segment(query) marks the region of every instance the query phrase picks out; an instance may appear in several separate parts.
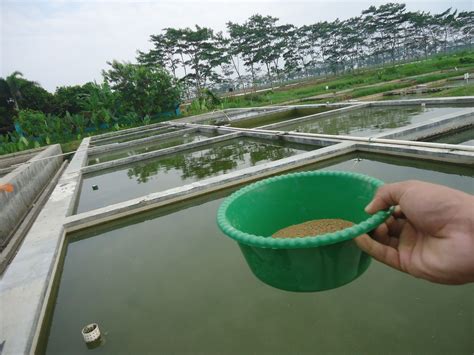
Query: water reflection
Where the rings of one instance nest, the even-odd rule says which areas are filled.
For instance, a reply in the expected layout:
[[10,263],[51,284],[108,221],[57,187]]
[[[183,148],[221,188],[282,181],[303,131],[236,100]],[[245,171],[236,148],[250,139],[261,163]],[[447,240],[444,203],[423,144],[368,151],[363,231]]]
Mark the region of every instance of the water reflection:
[[[94,354],[85,346],[80,333],[81,326],[96,319],[107,333],[107,344],[93,351],[98,354],[147,353],[260,354],[300,353],[317,354],[349,353],[378,354],[396,348],[399,353],[428,354],[472,354],[472,324],[474,284],[453,287],[421,281],[389,268],[375,261],[364,275],[349,285],[327,292],[298,294],[280,291],[263,285],[251,274],[236,244],[223,236],[216,224],[216,212],[224,197],[233,191],[226,190],[122,219],[82,231],[66,239],[76,241],[68,245],[58,284],[57,297],[53,294],[42,334],[45,338],[37,352],[51,354]],[[354,171],[374,176],[388,183],[409,179],[420,179],[473,192],[473,168],[383,155],[354,154],[325,162],[328,169]],[[404,331],[416,324],[417,332]],[[304,169],[321,169],[322,163]],[[95,302],[83,302],[91,297],[92,290]],[[353,158],[363,159],[354,166]]]
[[418,123],[443,114],[460,110],[460,108],[426,108],[418,106],[394,107],[374,107],[358,109],[324,117],[309,121],[296,124],[279,127],[279,129],[290,130],[307,133],[336,134],[342,134],[358,136],[368,136],[379,133],[386,130],[401,127],[413,123]]
[[[137,132],[128,134],[129,133],[124,133],[112,139],[105,139],[102,141],[93,142],[93,146],[99,146],[114,143],[122,143],[138,139],[157,135],[155,136],[180,130],[183,128],[171,127],[164,127],[166,128],[161,128],[146,130],[142,132]],[[128,136],[123,137],[125,134]]]
[[297,146],[290,146],[275,142],[270,144],[257,140],[240,140],[236,141],[234,140],[217,144],[209,148],[191,151],[136,165],[129,169],[127,174],[130,179],[136,179],[137,183],[144,183],[148,182],[149,178],[162,172],[167,172],[171,170],[178,170],[181,172],[180,177],[183,181],[190,178],[200,179],[228,172],[233,169],[254,166],[260,162],[273,161],[291,156],[306,149],[305,147]]
[[119,150],[112,153],[108,152],[101,154],[95,155],[89,159],[88,165],[92,165],[105,162],[145,153],[180,145],[203,140],[217,135],[218,134],[189,133],[181,136],[162,140],[154,144],[148,143],[129,148]]
[[316,108],[297,108],[292,110],[263,116],[251,119],[247,119],[231,123],[230,126],[234,127],[245,128],[252,128],[277,123],[283,121],[297,118],[305,116],[328,111],[335,108],[329,107],[318,107]]
[[474,146],[474,127],[467,129],[458,131],[435,137],[428,139],[428,141],[438,143],[454,144],[458,144]]

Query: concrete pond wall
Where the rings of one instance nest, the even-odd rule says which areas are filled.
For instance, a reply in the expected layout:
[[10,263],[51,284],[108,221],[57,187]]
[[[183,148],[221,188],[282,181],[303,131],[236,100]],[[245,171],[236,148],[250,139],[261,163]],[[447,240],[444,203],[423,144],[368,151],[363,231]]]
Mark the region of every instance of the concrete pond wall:
[[63,159],[60,145],[56,144],[42,151],[26,162],[21,162],[21,164],[11,172],[0,178],[0,185],[11,184],[14,190],[10,192],[4,191],[0,191],[0,241],[1,249],[3,249],[12,233],[25,216],[35,200],[54,175],[61,165]]
[[[0,325],[0,352],[4,354],[35,353],[41,332],[46,330],[41,326],[47,322],[49,301],[54,301],[54,281],[61,272],[61,258],[68,233],[160,207],[252,181],[350,153],[373,152],[397,157],[401,156],[445,163],[452,162],[471,168],[474,163],[474,152],[465,148],[446,144],[418,146],[413,142],[384,139],[383,143],[373,137],[348,137],[333,135],[307,134],[256,129],[242,129],[189,123],[194,117],[182,121],[183,129],[189,128],[201,131],[216,131],[222,134],[230,134],[224,140],[232,136],[250,135],[255,136],[272,136],[268,139],[323,145],[321,149],[305,152],[286,158],[212,177],[181,186],[139,197],[75,215],[72,214],[84,174],[92,168],[86,167],[88,154],[110,150],[115,142],[93,149],[89,142],[119,136],[110,134],[84,140],[26,237],[14,260],[1,278],[0,287],[0,302],[3,306]],[[397,132],[397,139],[412,131],[414,140],[424,135],[425,129],[432,133],[433,128],[455,128],[459,125],[465,126],[473,118],[472,113],[463,117],[459,115],[447,117],[418,126],[414,125],[402,128],[398,131],[383,132],[385,136]],[[456,103],[457,99],[431,100],[437,104]],[[140,160],[152,157],[146,153],[131,159]],[[474,96],[469,101],[463,99],[461,103],[474,103]],[[121,132],[120,136],[141,130],[136,130]],[[369,105],[357,102],[347,106]],[[154,157],[165,153],[159,151],[152,153]],[[234,117],[244,112],[236,109]],[[43,176],[41,166],[36,174]],[[216,138],[211,138],[206,143],[216,142]],[[106,169],[105,165],[92,169]],[[30,180],[39,178],[31,174]],[[178,121],[168,124],[178,126]],[[182,150],[183,146],[172,149]],[[0,199],[0,209],[4,202]],[[224,139],[217,136],[217,141]]]

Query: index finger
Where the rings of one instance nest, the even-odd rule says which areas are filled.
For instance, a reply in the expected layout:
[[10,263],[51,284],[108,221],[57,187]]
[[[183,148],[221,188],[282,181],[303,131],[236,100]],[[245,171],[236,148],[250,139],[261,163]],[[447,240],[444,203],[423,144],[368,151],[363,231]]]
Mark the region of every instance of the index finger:
[[370,214],[373,214],[378,211],[387,209],[389,207],[398,205],[401,198],[405,192],[407,188],[407,182],[402,182],[398,183],[387,184],[382,186],[377,190],[376,194],[371,202],[366,206],[365,211]]

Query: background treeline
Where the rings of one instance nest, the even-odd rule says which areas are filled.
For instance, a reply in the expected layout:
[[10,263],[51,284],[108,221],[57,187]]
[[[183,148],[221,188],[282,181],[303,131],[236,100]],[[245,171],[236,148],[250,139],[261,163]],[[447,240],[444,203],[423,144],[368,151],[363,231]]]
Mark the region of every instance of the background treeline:
[[[363,84],[372,84],[410,75],[416,75],[449,68],[470,66],[474,61],[471,54],[457,58],[444,55],[452,51],[471,50],[474,31],[474,11],[459,12],[450,8],[439,14],[407,11],[405,5],[389,3],[362,11],[362,15],[344,20],[326,21],[299,27],[289,24],[280,24],[276,17],[253,15],[242,24],[228,22],[226,34],[204,27],[179,29],[169,28],[151,36],[152,48],[149,52],[138,51],[136,64],[113,61],[108,63],[109,69],[102,71],[103,83],[90,82],[83,85],[58,87],[54,93],[49,93],[36,82],[25,79],[19,71],[0,79],[0,155],[47,144],[75,141],[100,129],[118,129],[144,124],[165,118],[175,112],[180,102],[187,99],[193,103],[188,107],[188,115],[216,108],[251,106],[272,103],[253,90],[251,95],[220,98],[214,93],[270,85],[291,80],[299,81],[321,75],[349,73],[329,84],[329,90],[348,88]],[[322,82],[308,87],[295,88],[292,92],[293,97],[303,97],[323,91],[327,84]],[[436,54],[442,54],[445,58],[418,62]],[[416,61],[401,68],[394,63]],[[386,65],[381,69],[363,70],[359,69]],[[276,102],[284,102],[283,91]]]
[[174,114],[180,102],[181,90],[173,77],[162,67],[148,67],[141,65],[114,61],[109,64],[111,69],[103,71],[103,83],[90,82],[83,85],[58,87],[53,94],[42,88],[38,83],[25,79],[20,72],[15,72],[5,78],[0,78],[0,155],[52,143],[62,143],[83,138],[86,135],[101,129],[119,129],[148,123]]
[[147,52],[138,52],[137,62],[152,67],[157,65],[165,67],[182,83],[188,97],[198,96],[203,87],[221,90],[229,90],[265,84],[270,86],[277,82],[314,76],[330,73],[339,73],[364,67],[424,58],[439,53],[462,49],[471,49],[474,32],[474,11],[459,12],[450,8],[438,15],[427,12],[408,12],[404,4],[389,3],[378,7],[372,6],[362,12],[360,16],[329,22],[325,21],[299,27],[289,24],[278,24],[279,19],[271,16],[254,15],[242,24],[227,22],[227,33],[215,32],[210,28],[200,27],[180,29],[166,28],[162,33],[151,35],[152,49]]

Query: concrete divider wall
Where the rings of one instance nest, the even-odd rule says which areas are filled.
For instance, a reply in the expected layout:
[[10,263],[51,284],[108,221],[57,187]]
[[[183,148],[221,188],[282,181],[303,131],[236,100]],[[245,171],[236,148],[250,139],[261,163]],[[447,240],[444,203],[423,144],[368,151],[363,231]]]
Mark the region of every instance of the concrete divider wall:
[[12,192],[0,191],[0,246],[4,243],[24,217],[34,201],[59,168],[63,160],[62,156],[55,156],[62,154],[60,145],[53,145],[38,154],[27,162],[21,165],[11,172],[0,178],[0,185],[5,184],[12,184],[14,189]]
[[464,127],[468,127],[474,125],[474,109],[467,108],[460,111],[441,116],[436,119],[432,119],[426,122],[410,125],[378,134],[373,137],[377,138],[393,139],[414,140],[420,140],[435,135],[444,133]]
[[40,152],[46,148],[42,147],[40,148],[32,149],[0,156],[0,173],[4,169],[11,168],[10,171],[14,170],[16,164],[20,164],[30,159]]

